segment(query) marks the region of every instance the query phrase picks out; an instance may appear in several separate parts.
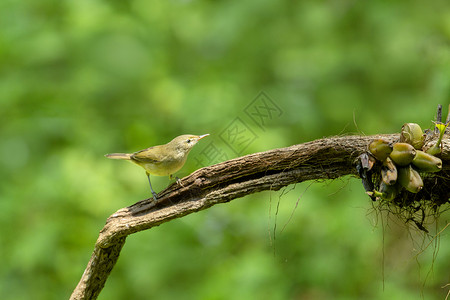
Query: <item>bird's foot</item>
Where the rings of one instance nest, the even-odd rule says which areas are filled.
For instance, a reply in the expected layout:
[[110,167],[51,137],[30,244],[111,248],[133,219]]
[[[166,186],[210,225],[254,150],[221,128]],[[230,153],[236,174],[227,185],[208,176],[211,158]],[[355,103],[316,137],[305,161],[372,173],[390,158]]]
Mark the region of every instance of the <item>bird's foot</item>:
[[176,183],[182,187],[184,187],[184,185],[182,183],[180,178],[176,177],[175,176],[176,180]]
[[[181,179],[177,176],[175,176],[176,183],[182,187],[183,187],[185,186],[181,183]],[[170,181],[171,180],[175,177],[171,174],[169,176]]]
[[156,203],[157,200],[157,194],[156,193],[152,191],[153,199]]

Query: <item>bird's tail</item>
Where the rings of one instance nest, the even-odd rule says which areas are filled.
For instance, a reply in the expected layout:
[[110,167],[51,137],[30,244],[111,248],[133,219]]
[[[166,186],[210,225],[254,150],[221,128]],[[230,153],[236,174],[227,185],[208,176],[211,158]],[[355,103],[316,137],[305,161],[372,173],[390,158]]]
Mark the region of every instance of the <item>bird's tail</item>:
[[113,159],[127,160],[130,160],[131,154],[127,153],[113,153],[112,154],[108,154],[104,155],[108,158]]

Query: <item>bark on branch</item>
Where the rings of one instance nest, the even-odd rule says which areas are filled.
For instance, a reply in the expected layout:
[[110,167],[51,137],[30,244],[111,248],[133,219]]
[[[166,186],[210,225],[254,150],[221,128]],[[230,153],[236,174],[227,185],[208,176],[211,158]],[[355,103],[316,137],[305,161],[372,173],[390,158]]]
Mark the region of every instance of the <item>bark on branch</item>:
[[[266,190],[277,190],[288,185],[309,180],[326,179],[333,179],[347,175],[358,175],[354,166],[355,161],[360,154],[366,151],[368,143],[375,138],[383,138],[387,140],[394,141],[400,137],[397,133],[390,135],[332,137],[292,146],[244,156],[198,170],[181,180],[181,185],[173,184],[159,194],[157,203],[152,202],[152,198],[140,201],[133,205],[119,210],[108,218],[104,227],[100,232],[93,254],[81,279],[72,294],[70,299],[96,299],[107,279],[118,258],[127,236],[133,233],[148,229],[174,219],[195,212],[206,209],[216,204],[227,202],[254,193]],[[447,176],[450,171],[450,140],[446,138],[443,142],[443,151],[441,155],[444,167],[442,172]]]

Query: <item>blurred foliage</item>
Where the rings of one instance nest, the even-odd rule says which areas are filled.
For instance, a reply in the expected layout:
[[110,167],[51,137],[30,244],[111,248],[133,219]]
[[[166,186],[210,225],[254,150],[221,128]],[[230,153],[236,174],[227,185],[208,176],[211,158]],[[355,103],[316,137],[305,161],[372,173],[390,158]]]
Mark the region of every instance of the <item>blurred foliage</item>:
[[[199,167],[237,156],[222,138],[236,119],[253,131],[254,139],[239,154],[253,153],[338,134],[369,134],[398,132],[404,122],[417,122],[424,128],[431,127],[437,104],[448,105],[450,92],[450,8],[446,0],[418,1],[147,1],[53,0],[27,1],[2,0],[0,4],[0,227],[0,253],[3,263],[0,273],[0,294],[2,299],[67,299],[86,266],[98,234],[108,216],[120,208],[150,196],[143,170],[129,163],[106,160],[103,156],[107,152],[134,151],[165,142],[182,133],[212,134],[193,149],[187,164],[177,176],[185,176]],[[99,299],[421,299],[444,299],[449,288],[440,288],[450,282],[450,242],[447,231],[418,257],[430,238],[376,214],[358,179],[345,178],[331,182],[298,184],[281,192],[266,192],[233,201],[129,237],[118,262]],[[258,126],[245,111],[263,90],[281,112],[266,119],[264,126]],[[223,155],[197,162],[208,145],[220,150]],[[169,182],[168,178],[154,178],[154,188],[161,191]],[[449,221],[448,212],[442,215],[435,232]]]

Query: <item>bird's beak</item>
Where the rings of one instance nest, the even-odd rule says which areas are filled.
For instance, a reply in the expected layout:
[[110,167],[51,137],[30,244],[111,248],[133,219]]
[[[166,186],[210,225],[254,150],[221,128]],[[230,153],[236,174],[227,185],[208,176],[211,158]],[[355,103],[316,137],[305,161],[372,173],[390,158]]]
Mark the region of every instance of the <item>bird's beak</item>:
[[209,134],[206,134],[198,136],[198,140],[199,140],[205,137],[209,136]]

